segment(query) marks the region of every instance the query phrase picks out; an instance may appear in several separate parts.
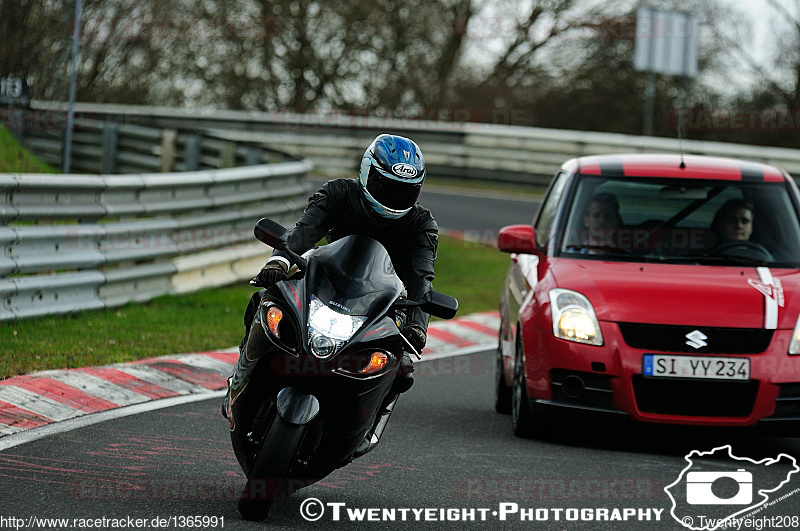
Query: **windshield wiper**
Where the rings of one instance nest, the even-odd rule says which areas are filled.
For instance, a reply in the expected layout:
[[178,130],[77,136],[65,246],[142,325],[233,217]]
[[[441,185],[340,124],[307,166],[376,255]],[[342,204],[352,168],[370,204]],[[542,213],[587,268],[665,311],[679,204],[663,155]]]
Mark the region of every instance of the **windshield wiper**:
[[738,256],[705,255],[705,256],[696,257],[696,260],[702,263],[726,265],[736,265],[763,266],[772,265],[772,263],[760,258],[750,258]]
[[705,255],[687,256],[650,255],[646,255],[641,258],[648,262],[685,264],[710,265],[731,265],[738,266],[742,265],[753,266],[776,266],[777,264],[760,259],[742,257],[728,256]]

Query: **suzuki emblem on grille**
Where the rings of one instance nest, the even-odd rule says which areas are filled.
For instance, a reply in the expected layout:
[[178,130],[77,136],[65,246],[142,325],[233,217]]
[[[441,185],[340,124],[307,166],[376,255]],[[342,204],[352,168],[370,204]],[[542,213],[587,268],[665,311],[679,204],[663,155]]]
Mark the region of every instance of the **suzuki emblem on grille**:
[[686,344],[696,349],[698,349],[707,346],[707,341],[706,343],[707,336],[697,329],[685,335],[687,339]]

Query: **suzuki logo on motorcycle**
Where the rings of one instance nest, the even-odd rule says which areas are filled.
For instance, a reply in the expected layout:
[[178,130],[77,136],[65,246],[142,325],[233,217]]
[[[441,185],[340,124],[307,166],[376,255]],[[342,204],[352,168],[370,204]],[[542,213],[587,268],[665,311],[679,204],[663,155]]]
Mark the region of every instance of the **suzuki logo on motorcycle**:
[[392,172],[399,176],[403,177],[407,177],[411,178],[416,177],[417,173],[416,168],[409,164],[403,163],[397,163],[392,166]]
[[331,300],[328,304],[331,306],[334,306],[339,308],[343,310],[348,313],[351,313],[351,309],[337,302]]
[[685,335],[687,339],[686,344],[696,349],[704,347],[708,345],[705,340],[709,338],[705,334],[698,330],[695,330]]

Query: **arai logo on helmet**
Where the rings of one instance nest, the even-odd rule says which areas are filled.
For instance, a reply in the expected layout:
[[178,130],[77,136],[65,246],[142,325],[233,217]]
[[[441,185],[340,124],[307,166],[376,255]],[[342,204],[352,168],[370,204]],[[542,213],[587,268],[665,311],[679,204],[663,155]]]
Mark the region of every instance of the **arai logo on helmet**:
[[392,166],[392,172],[399,176],[411,178],[416,177],[417,173],[417,169],[410,164],[402,163],[397,163]]

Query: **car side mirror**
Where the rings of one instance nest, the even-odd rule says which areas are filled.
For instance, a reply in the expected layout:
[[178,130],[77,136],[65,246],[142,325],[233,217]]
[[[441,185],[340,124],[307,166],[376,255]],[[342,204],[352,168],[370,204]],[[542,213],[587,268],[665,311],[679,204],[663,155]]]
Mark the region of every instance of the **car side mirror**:
[[508,253],[533,254],[537,251],[536,244],[535,232],[532,226],[528,225],[510,225],[502,228],[498,235],[497,242],[497,246],[500,251]]

